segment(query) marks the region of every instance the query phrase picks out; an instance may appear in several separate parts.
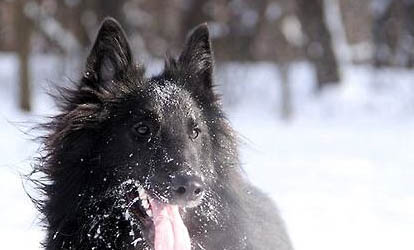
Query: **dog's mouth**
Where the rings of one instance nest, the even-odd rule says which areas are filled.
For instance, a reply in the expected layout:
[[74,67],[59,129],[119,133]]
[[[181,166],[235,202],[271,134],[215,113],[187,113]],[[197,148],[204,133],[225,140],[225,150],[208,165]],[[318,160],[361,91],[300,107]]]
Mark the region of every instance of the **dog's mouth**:
[[144,188],[138,185],[136,189],[131,190],[127,195],[130,202],[130,208],[137,217],[141,219],[142,222],[153,219],[153,214],[152,212],[150,199],[152,199],[147,193]]
[[191,250],[191,243],[188,230],[183,221],[179,210],[179,206],[165,203],[155,198],[140,185],[135,185],[136,187],[127,194],[128,200],[130,200],[130,210],[141,222],[145,228],[146,232],[145,237],[148,243],[152,245],[155,250]]

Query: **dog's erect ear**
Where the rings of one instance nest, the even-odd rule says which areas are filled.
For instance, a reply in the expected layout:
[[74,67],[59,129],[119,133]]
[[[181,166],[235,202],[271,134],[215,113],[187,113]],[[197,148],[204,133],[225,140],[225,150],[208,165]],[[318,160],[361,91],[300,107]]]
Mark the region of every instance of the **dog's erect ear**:
[[185,47],[182,53],[179,58],[179,63],[189,77],[190,83],[186,83],[192,86],[188,86],[192,91],[196,91],[199,93],[206,93],[206,91],[211,89],[212,85],[213,63],[214,65],[213,56],[208,27],[206,23],[200,25],[193,29],[190,33],[187,39]]
[[[104,85],[113,80],[121,80],[127,71],[133,64],[133,60],[131,50],[127,39],[123,30],[118,22],[112,18],[106,18],[101,25],[96,39],[92,49],[87,59],[86,66],[86,72],[90,77],[92,73],[94,77],[94,81],[89,81],[93,84],[100,84]],[[99,87],[98,85],[93,87]]]

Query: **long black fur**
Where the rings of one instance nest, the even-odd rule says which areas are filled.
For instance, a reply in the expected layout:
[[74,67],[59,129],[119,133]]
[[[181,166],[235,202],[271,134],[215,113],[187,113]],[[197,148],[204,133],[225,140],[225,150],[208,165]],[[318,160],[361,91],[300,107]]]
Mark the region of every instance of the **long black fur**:
[[[44,175],[40,180],[33,175],[33,180],[42,191],[42,199],[35,201],[40,210],[47,233],[43,244],[46,249],[153,249],[149,228],[131,213],[132,202],[126,197],[139,185],[143,185],[149,193],[162,201],[172,203],[177,202],[169,190],[170,181],[169,176],[185,172],[200,176],[205,187],[205,195],[197,206],[181,210],[184,222],[189,231],[193,249],[272,249],[283,250],[292,248],[275,205],[271,200],[251,185],[245,177],[238,160],[237,139],[219,104],[218,98],[213,89],[213,57],[207,24],[200,25],[190,34],[182,53],[178,58],[167,58],[163,72],[151,78],[144,77],[145,68],[134,64],[132,53],[123,31],[115,20],[108,18],[103,22],[94,45],[88,58],[82,79],[72,89],[64,89],[57,101],[61,111],[44,126],[47,132],[43,138],[42,155],[37,162],[34,172]],[[146,121],[154,132],[148,140],[143,140],[131,132],[135,124]],[[188,138],[192,126],[197,126],[200,135],[194,140]]]

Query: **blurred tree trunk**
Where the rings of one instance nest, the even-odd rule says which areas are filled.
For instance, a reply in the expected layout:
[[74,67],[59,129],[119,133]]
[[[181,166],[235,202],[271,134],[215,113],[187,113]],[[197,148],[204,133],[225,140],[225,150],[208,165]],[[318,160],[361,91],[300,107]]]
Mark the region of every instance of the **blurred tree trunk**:
[[392,66],[395,64],[394,60],[395,52],[398,46],[398,39],[400,35],[401,31],[402,24],[402,7],[401,2],[392,0],[387,1],[376,1],[377,4],[374,10],[374,18],[373,33],[375,45],[375,50],[374,63],[376,67],[388,66]]
[[30,77],[29,61],[30,53],[31,21],[25,16],[24,7],[26,0],[15,0],[16,13],[15,26],[16,34],[17,50],[19,61],[19,104],[21,109],[25,111],[31,111],[31,100]]
[[205,15],[204,11],[202,11],[204,7],[210,1],[208,0],[199,0],[195,1],[188,1],[188,5],[186,11],[184,12],[184,16],[182,19],[182,27],[183,25],[182,33],[183,31],[182,37],[185,37],[189,31],[190,30],[194,28],[195,26],[200,24],[209,20],[209,18]]
[[414,0],[389,0],[387,1],[376,1],[376,7],[374,10],[374,18],[373,33],[375,45],[375,52],[374,63],[377,67],[388,66],[393,66],[414,67]]
[[123,27],[127,32],[129,32],[128,27],[130,26],[126,25],[124,11],[123,13],[123,8],[125,4],[126,0],[116,0],[118,1],[110,0],[96,0],[94,1],[96,13],[98,17],[98,22],[101,22],[104,18],[109,16],[115,18]]
[[404,49],[406,53],[408,58],[407,59],[406,65],[409,67],[414,67],[414,0],[407,0],[402,3],[404,3],[405,15],[404,14],[405,20],[406,33],[402,40],[407,42],[404,45]]
[[306,46],[306,55],[310,61],[315,65],[318,83],[318,89],[322,89],[325,85],[330,84],[339,83],[340,77],[339,79],[338,64],[331,43],[332,42],[331,35],[324,20],[323,0],[296,0],[298,16],[303,28],[303,30],[308,40]]
[[281,108],[281,118],[284,120],[289,120],[292,116],[293,111],[292,104],[290,86],[289,73],[289,69],[290,65],[287,63],[281,63],[280,62],[279,67],[281,78],[281,87],[280,96],[281,104],[280,102]]

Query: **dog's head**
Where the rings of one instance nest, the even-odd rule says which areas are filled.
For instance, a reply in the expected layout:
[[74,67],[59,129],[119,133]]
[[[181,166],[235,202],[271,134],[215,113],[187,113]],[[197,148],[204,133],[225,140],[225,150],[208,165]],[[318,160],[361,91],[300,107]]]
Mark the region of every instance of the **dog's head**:
[[[227,140],[229,129],[217,102],[217,98],[213,91],[212,73],[213,69],[213,59],[208,29],[205,24],[196,27],[190,34],[179,58],[166,60],[164,72],[148,79],[144,74],[144,67],[135,65],[129,44],[119,24],[114,19],[106,19],[102,25],[87,60],[84,75],[76,89],[65,91],[64,99],[61,103],[63,112],[47,125],[53,131],[46,141],[46,155],[47,174],[53,183],[45,189],[49,197],[43,212],[47,215],[59,210],[61,214],[48,217],[52,236],[74,233],[64,231],[76,230],[76,223],[69,229],[62,228],[61,221],[78,210],[83,209],[90,224],[85,231],[74,232],[104,243],[116,244],[111,239],[126,225],[131,232],[126,232],[134,243],[146,247],[154,244],[154,234],[157,230],[156,217],[167,217],[175,223],[181,223],[177,216],[185,216],[185,210],[199,206],[211,188],[222,165],[220,151],[227,154],[225,161],[229,163],[235,160],[232,140]],[[106,223],[110,230],[103,232]],[[99,229],[100,233],[95,239],[94,236]],[[74,201],[68,204],[68,199]]]
[[99,159],[99,164],[90,164],[99,168],[95,171],[103,171],[110,175],[106,180],[111,179],[114,172],[120,172],[128,179],[137,180],[154,197],[163,202],[185,206],[197,205],[203,195],[206,180],[204,176],[212,174],[210,131],[207,118],[203,109],[214,103],[214,95],[212,91],[212,58],[207,25],[202,25],[196,28],[189,37],[185,48],[178,60],[170,60],[162,74],[147,79],[143,74],[143,67],[135,65],[128,42],[120,26],[113,19],[107,19],[101,26],[95,43],[87,60],[86,72],[78,93],[85,93],[84,98],[90,93],[98,99],[83,99],[84,105],[98,105],[101,109],[98,113],[102,120],[95,129],[99,130],[94,153]]

